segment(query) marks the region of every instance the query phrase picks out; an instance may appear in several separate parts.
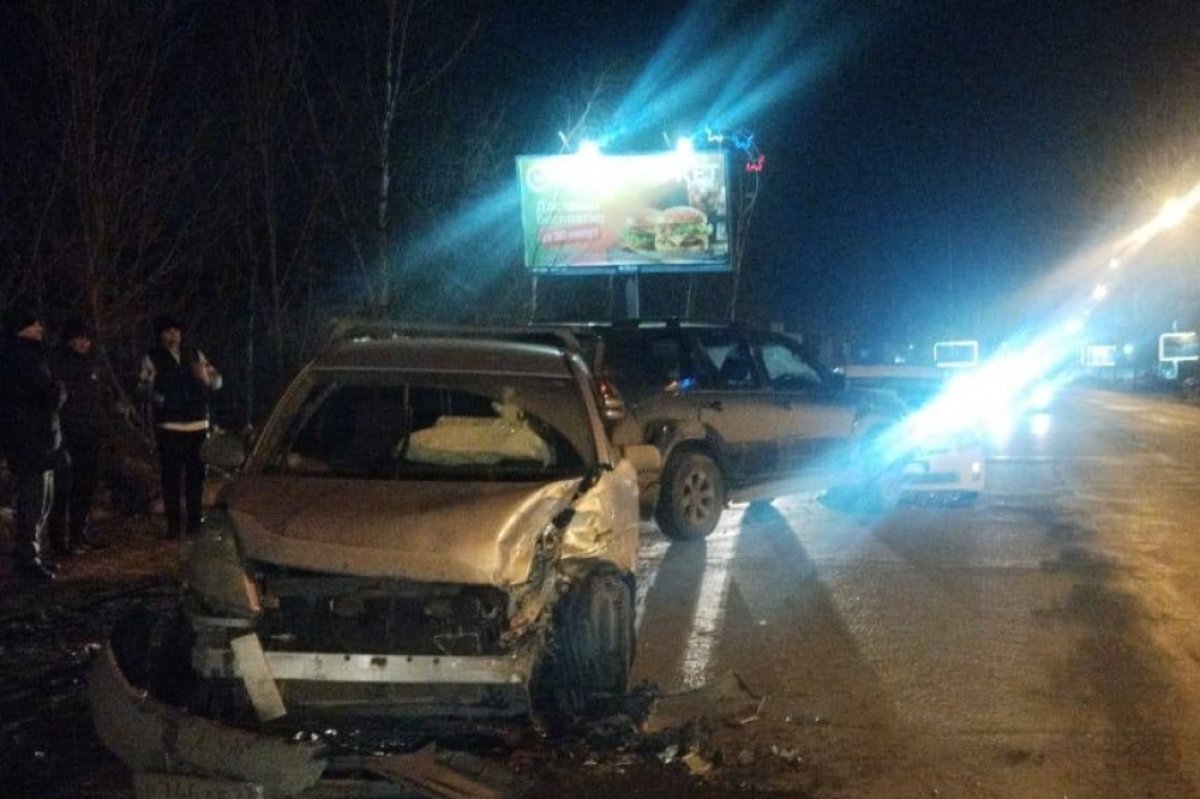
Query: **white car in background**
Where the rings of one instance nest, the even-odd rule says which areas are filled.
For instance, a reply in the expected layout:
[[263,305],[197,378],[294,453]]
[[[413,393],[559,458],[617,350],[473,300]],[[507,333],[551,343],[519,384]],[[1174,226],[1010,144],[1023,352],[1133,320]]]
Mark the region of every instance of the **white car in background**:
[[889,391],[899,396],[911,413],[888,437],[895,457],[902,461],[902,494],[912,498],[922,495],[968,502],[975,500],[985,488],[985,462],[982,432],[979,421],[971,416],[968,409],[957,410],[948,392],[952,380],[963,374],[962,370],[906,365],[852,365],[844,367],[847,386]]

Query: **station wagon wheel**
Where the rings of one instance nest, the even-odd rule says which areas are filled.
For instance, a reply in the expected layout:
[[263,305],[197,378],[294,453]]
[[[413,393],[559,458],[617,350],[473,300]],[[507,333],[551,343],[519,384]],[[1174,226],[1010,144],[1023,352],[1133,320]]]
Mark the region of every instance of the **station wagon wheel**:
[[662,491],[655,516],[665,535],[678,540],[695,540],[704,538],[715,529],[726,500],[724,480],[720,468],[710,456],[695,451],[676,454],[671,457],[663,474]]

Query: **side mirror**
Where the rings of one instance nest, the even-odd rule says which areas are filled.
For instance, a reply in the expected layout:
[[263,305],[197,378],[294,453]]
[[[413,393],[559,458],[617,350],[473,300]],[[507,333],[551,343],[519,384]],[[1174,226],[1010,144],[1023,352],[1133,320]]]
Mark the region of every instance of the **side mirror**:
[[660,471],[662,467],[662,455],[659,449],[652,445],[639,444],[635,445],[628,445],[621,448],[622,457],[630,462],[638,473],[650,473]]
[[207,438],[201,448],[201,457],[204,463],[224,472],[233,472],[240,468],[246,460],[247,454],[241,436],[233,432],[218,430]]

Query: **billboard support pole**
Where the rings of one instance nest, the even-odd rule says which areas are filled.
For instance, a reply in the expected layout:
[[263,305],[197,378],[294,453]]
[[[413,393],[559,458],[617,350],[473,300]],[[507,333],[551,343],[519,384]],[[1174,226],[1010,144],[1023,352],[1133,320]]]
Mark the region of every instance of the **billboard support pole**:
[[638,272],[617,274],[613,282],[614,300],[614,321],[636,319],[640,318],[640,304]]
[[538,276],[536,273],[531,276],[531,296],[528,308],[529,310],[527,322],[531,323],[537,320],[538,290]]

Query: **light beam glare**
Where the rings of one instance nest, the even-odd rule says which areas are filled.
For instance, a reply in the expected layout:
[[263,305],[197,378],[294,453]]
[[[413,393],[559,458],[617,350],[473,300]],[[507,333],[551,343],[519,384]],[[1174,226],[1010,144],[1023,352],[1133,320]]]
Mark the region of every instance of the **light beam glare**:
[[[809,17],[788,4],[779,8],[769,23],[765,25],[756,36],[748,37],[744,45],[733,49],[755,55],[750,58],[742,58],[720,87],[710,108],[711,118],[716,118],[748,92],[770,67],[781,60],[795,55],[794,49],[802,32],[808,29],[810,19],[797,17]],[[780,35],[781,30],[791,31],[791,39]]]
[[[877,475],[898,464],[908,464],[932,447],[949,447],[956,441],[975,440],[980,432],[987,431],[992,445],[1003,446],[1011,438],[1021,418],[1020,429],[1041,440],[1051,433],[1051,416],[1044,412],[1071,377],[1069,365],[1078,357],[1081,333],[1093,307],[1115,287],[1113,262],[1122,267],[1120,275],[1141,278],[1130,258],[1165,231],[1185,220],[1200,201],[1200,183],[1188,194],[1167,204],[1157,216],[1128,234],[1076,255],[1026,291],[1025,310],[1036,309],[1041,325],[1015,333],[996,354],[950,380],[934,398],[889,429],[870,452],[879,460],[867,467]],[[1091,291],[1083,287],[1096,286],[1097,269],[1111,278]]]
[[676,70],[685,70],[689,64],[695,68],[695,61],[687,51],[698,41],[702,42],[711,41],[721,22],[720,3],[711,2],[707,3],[693,3],[630,89],[624,101],[618,107],[615,117],[622,120],[637,118],[642,110],[655,98],[661,96],[663,87],[672,84]]
[[[791,3],[778,3],[770,14],[752,12],[745,3],[694,3],[619,105],[613,121],[631,136],[674,126],[684,117],[726,129],[747,125],[753,116],[784,99],[831,69],[850,37],[837,34],[836,26],[846,27],[844,21],[821,28],[821,41],[814,41],[814,19],[822,14],[824,4],[814,4],[799,10]],[[724,42],[714,49],[713,41]],[[744,32],[753,25],[753,33]]]

